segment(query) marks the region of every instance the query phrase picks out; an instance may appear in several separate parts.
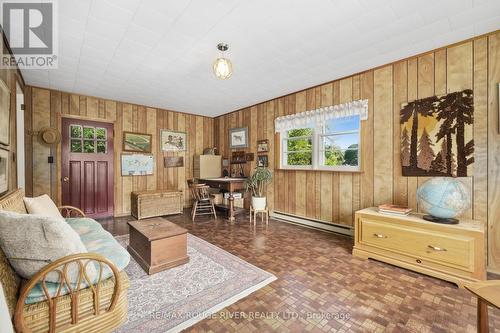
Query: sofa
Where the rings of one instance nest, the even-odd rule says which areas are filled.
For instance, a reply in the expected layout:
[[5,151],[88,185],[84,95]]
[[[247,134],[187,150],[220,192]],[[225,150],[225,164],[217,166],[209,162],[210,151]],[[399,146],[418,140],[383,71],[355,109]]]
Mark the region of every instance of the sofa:
[[[126,320],[128,307],[127,296],[129,281],[124,269],[128,264],[130,257],[127,251],[95,220],[85,217],[84,213],[75,207],[63,206],[60,210],[67,223],[77,232],[88,252],[70,255],[48,264],[29,280],[23,280],[13,269],[5,255],[4,251],[0,248],[0,281],[3,287],[10,314],[17,332],[111,332]],[[24,192],[18,189],[0,198],[0,210],[22,213],[27,213],[23,200]],[[78,281],[70,281],[66,273],[70,265],[77,265],[79,269]],[[99,274],[90,280],[86,271],[89,264],[94,265]],[[47,274],[60,274],[58,283],[45,281]]]

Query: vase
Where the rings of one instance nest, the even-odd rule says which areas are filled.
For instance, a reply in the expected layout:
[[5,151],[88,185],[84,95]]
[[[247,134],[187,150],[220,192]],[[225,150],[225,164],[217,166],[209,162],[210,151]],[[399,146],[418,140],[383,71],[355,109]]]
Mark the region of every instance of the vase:
[[264,210],[266,207],[266,197],[258,197],[252,196],[252,206],[254,210]]

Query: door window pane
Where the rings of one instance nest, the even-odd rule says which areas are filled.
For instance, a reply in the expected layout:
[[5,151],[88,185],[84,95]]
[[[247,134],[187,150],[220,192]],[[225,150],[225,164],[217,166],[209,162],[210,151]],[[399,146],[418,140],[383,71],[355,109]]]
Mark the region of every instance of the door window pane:
[[97,141],[97,153],[106,153],[106,142],[104,141]]
[[91,140],[85,140],[83,141],[84,143],[84,153],[94,153],[95,151],[95,141]]
[[70,125],[70,137],[73,138],[81,138],[82,136],[82,127],[79,125]]
[[81,153],[82,151],[82,141],[80,140],[71,140],[70,146],[70,151],[73,153]]
[[106,138],[106,129],[104,128],[96,128],[96,139],[101,140],[105,140]]
[[96,130],[92,127],[84,127],[83,130],[83,135],[84,139],[94,139],[95,131]]

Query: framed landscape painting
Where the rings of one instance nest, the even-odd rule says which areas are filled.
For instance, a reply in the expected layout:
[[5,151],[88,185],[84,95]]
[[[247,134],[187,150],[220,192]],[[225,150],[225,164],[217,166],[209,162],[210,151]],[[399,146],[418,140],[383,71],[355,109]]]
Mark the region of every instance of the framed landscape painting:
[[10,143],[10,91],[4,81],[0,79],[0,143],[7,145],[11,144]]
[[160,142],[162,151],[186,151],[186,132],[180,132],[168,130],[160,130],[160,137],[161,141]]
[[229,135],[230,148],[232,149],[247,148],[248,146],[248,127],[244,127],[240,128],[236,128],[230,129],[230,137]]
[[125,151],[132,152],[151,153],[152,149],[152,135],[148,134],[137,133],[131,132],[123,132],[123,150]]
[[467,177],[472,175],[474,160],[474,139],[473,135],[474,115],[473,90],[467,89],[462,91],[452,92],[445,95],[433,96],[403,104],[400,113],[401,136],[400,141],[400,153],[403,176],[408,177],[422,176],[429,177]]

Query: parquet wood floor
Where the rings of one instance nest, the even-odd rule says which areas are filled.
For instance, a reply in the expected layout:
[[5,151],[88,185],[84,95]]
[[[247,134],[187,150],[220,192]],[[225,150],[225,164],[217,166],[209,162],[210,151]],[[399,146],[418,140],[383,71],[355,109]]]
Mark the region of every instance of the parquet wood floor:
[[[272,220],[267,227],[258,223],[256,227],[249,226],[248,218],[240,217],[233,225],[222,219],[199,218],[194,224],[189,217],[189,213],[183,215],[171,216],[167,219],[182,226],[191,233],[277,276],[277,280],[225,309],[212,317],[204,320],[190,328],[190,332],[476,332],[476,300],[474,296],[450,283],[376,261],[359,259],[351,256],[352,238]],[[116,235],[128,233],[127,221],[132,219],[127,217],[100,221],[106,229]],[[490,332],[500,332],[500,311],[490,308]]]

